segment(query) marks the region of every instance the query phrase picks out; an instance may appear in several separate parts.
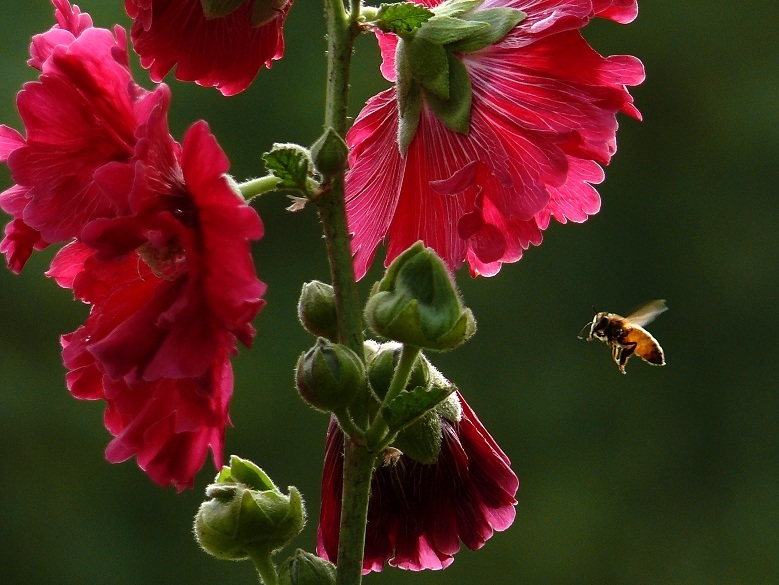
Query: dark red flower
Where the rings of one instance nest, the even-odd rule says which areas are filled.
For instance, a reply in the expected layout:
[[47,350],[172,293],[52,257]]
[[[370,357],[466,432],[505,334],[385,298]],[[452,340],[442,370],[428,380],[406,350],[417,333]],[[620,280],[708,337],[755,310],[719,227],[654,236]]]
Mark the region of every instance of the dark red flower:
[[[520,482],[511,469],[509,460],[458,392],[462,415],[459,421],[453,423],[442,417],[443,442],[437,463],[427,465],[417,462],[404,454],[396,461],[378,468],[373,476],[369,506],[363,572],[381,571],[387,560],[390,565],[409,570],[442,569],[452,563],[461,541],[471,550],[479,549],[497,531],[508,529],[515,517],[516,493]],[[317,552],[323,558],[333,561],[337,559],[342,484],[344,435],[332,419],[327,435],[322,491],[322,503],[317,539]]]
[[[530,244],[538,245],[552,217],[561,222],[580,222],[599,210],[600,200],[592,185],[603,181],[602,164],[608,164],[616,149],[617,111],[641,118],[625,86],[638,84],[645,78],[641,62],[631,56],[600,57],[577,32],[594,16],[628,23],[637,13],[636,0],[487,0],[473,10],[506,7],[522,10],[528,16],[496,44],[474,52],[457,54],[469,74],[472,87],[470,130],[465,135],[446,128],[424,101],[418,128],[404,156],[398,146],[398,104],[394,87],[370,99],[346,137],[351,150],[346,186],[348,214],[357,276],[365,275],[380,242],[388,239],[386,265],[418,239],[433,248],[454,270],[467,261],[472,274],[495,275],[503,263],[517,261]],[[378,34],[383,56],[382,73],[391,81],[395,80],[395,50],[399,39],[391,34]],[[440,0],[423,0],[428,7],[440,4]]]
[[225,175],[229,163],[203,121],[192,126],[181,147],[170,137],[160,108],[139,131],[137,155],[133,165],[114,165],[113,173],[134,179],[125,189],[132,215],[94,221],[84,230],[83,241],[67,245],[57,255],[48,274],[92,307],[86,324],[63,338],[63,360],[69,371],[67,385],[76,398],[107,400],[106,426],[115,436],[106,453],[112,463],[137,454],[139,464],[157,483],[188,487],[211,447],[217,467],[221,465],[224,428],[228,422],[227,407],[232,391],[232,376],[228,356],[236,351],[236,339],[249,346],[255,333],[251,323],[263,304],[264,284],[256,279],[248,241],[261,238],[263,229],[258,215],[231,188]]
[[15,218],[6,228],[6,237],[0,248],[6,254],[10,268],[19,273],[33,249],[79,237],[84,226],[95,218],[115,216],[129,212],[128,202],[113,190],[105,172],[114,162],[128,162],[134,154],[136,130],[156,107],[167,108],[168,90],[163,85],[153,92],[143,90],[132,81],[128,63],[125,33],[119,26],[115,30],[116,37],[107,29],[93,28],[89,15],[81,14],[65,0],[53,0],[58,24],[48,31],[32,39],[29,64],[42,72],[37,82],[27,83],[17,97],[17,106],[26,130],[26,138],[6,126],[0,126],[0,161],[6,161],[16,185],[0,194],[0,207]]
[[130,32],[135,50],[140,56],[142,66],[149,69],[151,78],[158,83],[175,66],[175,78],[184,81],[194,81],[203,86],[215,87],[226,96],[237,94],[248,87],[262,66],[270,67],[273,61],[281,58],[284,50],[283,25],[293,0],[245,0],[228,15],[207,19],[200,0],[125,0],[126,10],[134,22]]

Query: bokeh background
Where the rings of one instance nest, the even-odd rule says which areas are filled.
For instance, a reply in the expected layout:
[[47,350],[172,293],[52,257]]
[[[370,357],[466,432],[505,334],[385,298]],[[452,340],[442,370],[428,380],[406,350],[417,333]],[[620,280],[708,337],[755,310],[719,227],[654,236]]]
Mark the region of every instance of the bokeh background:
[[[603,210],[583,225],[552,226],[540,246],[493,278],[473,280],[463,270],[457,279],[481,326],[476,337],[460,349],[432,360],[457,384],[509,456],[521,480],[517,522],[475,554],[463,549],[447,571],[409,574],[393,569],[367,578],[369,583],[578,585],[634,583],[752,585],[779,583],[779,451],[777,443],[779,324],[776,295],[779,284],[777,178],[779,167],[779,11],[772,0],[642,1],[639,19],[628,27],[599,21],[586,28],[586,36],[600,52],[637,54],[647,66],[647,82],[633,91],[645,121],[621,120],[619,150],[601,187]],[[208,464],[192,489],[181,494],[155,486],[132,462],[109,466],[102,457],[109,436],[102,426],[102,404],[73,401],[65,388],[57,336],[76,329],[88,311],[42,275],[52,254],[36,254],[20,277],[0,269],[0,582],[11,584],[98,584],[255,582],[249,564],[219,562],[199,552],[190,534],[191,519],[215,470]],[[312,550],[319,507],[319,483],[326,418],[308,409],[294,393],[291,374],[295,359],[312,341],[294,322],[300,283],[328,274],[314,211],[285,213],[286,197],[274,196],[257,202],[268,233],[255,249],[259,276],[270,285],[255,346],[235,360],[237,382],[226,451],[255,460],[281,485],[296,484],[306,497],[311,521],[297,544]],[[214,90],[173,82],[172,131],[178,139],[194,120],[206,118],[231,159],[238,179],[262,174],[260,155],[275,141],[311,144],[321,128],[324,79],[322,3],[298,1],[286,24],[286,57],[261,73],[249,91],[226,101]],[[652,298],[667,298],[670,309],[649,328],[665,347],[668,365],[660,370],[632,360],[626,377],[619,374],[605,346],[578,341],[576,333],[591,317],[591,306],[623,313]],[[23,82],[36,76],[25,64],[30,36],[51,26],[52,7],[46,0],[7,1],[0,16],[0,122],[20,128],[13,98]],[[351,108],[354,116],[367,98],[384,88],[374,40],[365,36],[357,47]],[[81,0],[98,26],[129,25],[120,0]],[[6,168],[1,168],[0,189],[11,185]]]

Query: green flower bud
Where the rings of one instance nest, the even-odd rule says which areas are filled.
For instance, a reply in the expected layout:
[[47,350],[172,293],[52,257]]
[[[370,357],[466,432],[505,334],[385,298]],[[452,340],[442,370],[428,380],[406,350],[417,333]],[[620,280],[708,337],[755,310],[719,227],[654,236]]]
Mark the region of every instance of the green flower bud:
[[316,336],[323,337],[333,342],[338,341],[338,330],[335,297],[333,286],[314,280],[303,285],[298,305],[298,317],[306,330]]
[[311,154],[316,170],[325,177],[329,177],[334,175],[343,169],[346,163],[348,155],[348,148],[344,140],[332,127],[328,127],[322,135],[317,140],[311,148]]
[[[394,341],[379,346],[377,352],[369,362],[368,369],[368,378],[372,389],[379,399],[384,399],[388,390],[400,357],[402,346]],[[430,382],[429,363],[421,354],[416,360],[410,376],[409,382],[406,388],[411,389],[421,386],[427,388]]]
[[464,308],[451,276],[444,263],[431,248],[426,248],[419,241],[392,261],[383,278],[374,287],[365,309],[365,316],[372,328],[379,334],[389,339],[425,349],[448,350],[458,346],[470,337],[476,330],[475,319],[469,309]]
[[282,564],[279,573],[279,585],[335,585],[336,570],[333,564],[311,553],[297,549],[294,554]]
[[230,467],[224,467],[213,483],[206,488],[207,500],[202,503],[195,517],[194,531],[197,541],[204,551],[218,558],[228,560],[241,560],[260,554],[268,554],[289,544],[303,529],[305,522],[305,511],[300,493],[295,487],[289,486],[289,495],[284,495],[260,468],[249,461],[232,456]]
[[319,338],[313,348],[301,355],[296,368],[296,386],[303,399],[316,409],[329,412],[341,412],[351,403],[366,381],[365,367],[359,357],[346,346],[332,343],[324,338]]

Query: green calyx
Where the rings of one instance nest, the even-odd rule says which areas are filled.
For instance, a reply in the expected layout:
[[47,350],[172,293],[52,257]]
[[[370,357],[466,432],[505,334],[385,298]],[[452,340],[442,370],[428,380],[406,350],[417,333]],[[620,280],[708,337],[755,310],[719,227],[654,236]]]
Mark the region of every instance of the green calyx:
[[198,542],[204,551],[218,558],[229,560],[240,560],[269,554],[289,544],[303,529],[306,515],[301,496],[295,487],[288,487],[289,494],[283,494],[260,468],[249,461],[232,456],[230,466],[222,469],[213,483],[206,488],[207,499],[201,505],[195,518],[194,530]]
[[388,339],[420,348],[443,351],[457,347],[472,335],[476,328],[475,320],[470,310],[463,306],[451,275],[443,262],[431,248],[426,248],[420,241],[392,261],[383,278],[374,287],[365,309],[365,317],[375,332]]
[[400,116],[398,138],[400,153],[405,155],[418,127],[423,100],[446,127],[461,134],[468,134],[470,127],[470,115],[472,99],[472,87],[467,70],[457,54],[478,51],[499,41],[526,17],[525,13],[512,8],[495,8],[477,10],[481,0],[457,0],[441,4],[432,10],[432,16],[406,22],[401,28],[396,22],[393,31],[401,38],[396,52],[397,96]]

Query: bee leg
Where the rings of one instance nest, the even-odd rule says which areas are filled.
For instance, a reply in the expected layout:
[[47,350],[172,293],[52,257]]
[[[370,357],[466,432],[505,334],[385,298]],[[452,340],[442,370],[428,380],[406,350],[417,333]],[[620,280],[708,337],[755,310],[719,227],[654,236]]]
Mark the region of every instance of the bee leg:
[[633,343],[626,344],[621,348],[621,352],[618,360],[617,360],[620,370],[623,374],[626,374],[625,367],[628,360],[634,353],[638,343],[633,342]]

